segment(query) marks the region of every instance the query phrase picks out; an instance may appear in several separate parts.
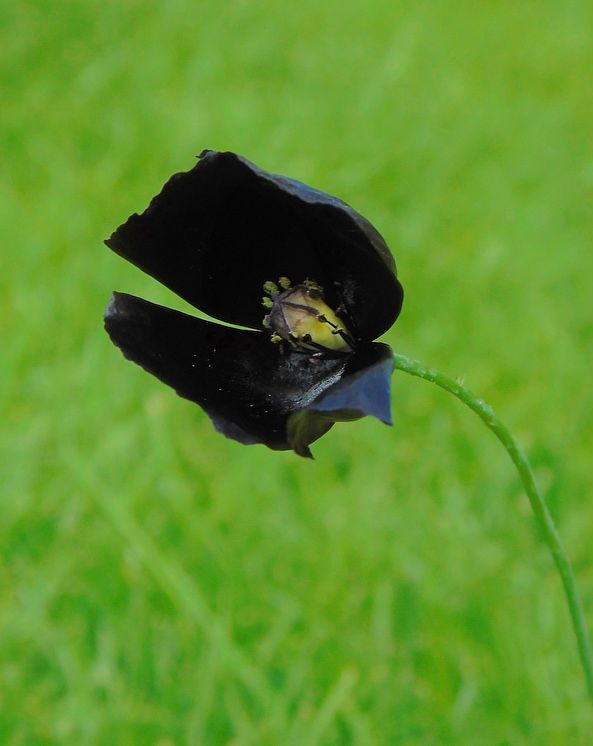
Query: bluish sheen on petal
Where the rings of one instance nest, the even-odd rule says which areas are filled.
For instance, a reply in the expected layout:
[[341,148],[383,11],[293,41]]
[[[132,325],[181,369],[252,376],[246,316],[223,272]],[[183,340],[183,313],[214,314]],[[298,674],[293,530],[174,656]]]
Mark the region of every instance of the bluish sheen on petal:
[[390,386],[393,369],[393,358],[391,349],[385,344],[372,344],[351,358],[340,381],[326,390],[306,407],[289,418],[287,430],[289,443],[295,452],[303,456],[311,456],[309,445],[328,430],[333,423],[356,420],[369,415],[377,418],[386,424],[391,424]]

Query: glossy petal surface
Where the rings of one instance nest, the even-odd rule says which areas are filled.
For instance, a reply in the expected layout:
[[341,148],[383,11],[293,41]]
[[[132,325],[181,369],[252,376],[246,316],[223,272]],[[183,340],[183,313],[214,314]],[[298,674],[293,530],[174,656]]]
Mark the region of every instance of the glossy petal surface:
[[216,318],[232,323],[259,329],[262,321],[261,291],[264,281],[287,275],[295,284],[310,277],[324,287],[328,304],[336,309],[343,300],[347,308],[352,331],[359,339],[375,339],[392,325],[400,311],[403,293],[395,272],[395,264],[382,238],[367,220],[339,199],[294,180],[268,173],[236,154],[205,151],[193,169],[173,176],[143,214],[133,214],[106,242],[113,250],[162,282],[192,304]]
[[227,327],[202,320],[127,294],[115,293],[105,315],[106,331],[125,356],[176,390],[179,395],[199,404],[210,416],[217,429],[229,437],[246,444],[263,443],[274,449],[289,449],[285,425],[290,415],[308,406],[320,395],[340,379],[350,358],[335,358],[313,359],[300,353],[282,353],[278,346],[272,344],[266,334]]
[[311,456],[309,445],[328,430],[335,422],[356,420],[368,415],[376,417],[386,424],[391,424],[390,397],[391,378],[393,370],[393,359],[391,350],[387,345],[373,344],[351,358],[340,380],[321,394],[305,408],[290,417],[287,428],[289,444],[300,456]]

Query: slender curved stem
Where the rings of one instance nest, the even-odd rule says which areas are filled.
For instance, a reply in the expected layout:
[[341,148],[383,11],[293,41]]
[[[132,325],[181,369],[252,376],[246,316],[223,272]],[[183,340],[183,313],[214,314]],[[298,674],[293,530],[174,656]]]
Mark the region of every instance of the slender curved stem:
[[494,433],[506,450],[515,465],[546,543],[552,555],[561,578],[577,641],[578,649],[589,695],[593,700],[593,653],[582,604],[572,568],[549,510],[537,486],[531,466],[526,456],[509,430],[498,418],[491,407],[460,383],[401,354],[394,354],[395,368],[433,383],[454,395],[475,412]]

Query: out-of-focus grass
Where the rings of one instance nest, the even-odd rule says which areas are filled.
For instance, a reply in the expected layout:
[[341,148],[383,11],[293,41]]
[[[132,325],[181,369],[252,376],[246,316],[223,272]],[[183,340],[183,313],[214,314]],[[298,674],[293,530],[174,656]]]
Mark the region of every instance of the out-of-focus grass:
[[316,462],[229,442],[216,435],[204,414],[122,359],[101,330],[102,309],[114,287],[184,309],[182,301],[104,249],[102,239],[131,212],[142,209],[172,171],[188,169],[202,147],[236,150],[262,165],[339,194],[375,222],[394,250],[407,293],[403,315],[386,339],[400,350],[461,377],[495,406],[526,446],[573,558],[589,619],[593,622],[592,355],[593,8],[589,2],[348,2],[112,3],[6,3],[0,11],[3,177],[0,184],[0,227],[4,242],[0,289],[1,460],[0,739],[5,744],[590,744],[593,725],[558,579],[534,528],[510,464],[478,422],[442,393],[398,373],[394,381],[394,429],[369,421],[337,427],[315,447]]

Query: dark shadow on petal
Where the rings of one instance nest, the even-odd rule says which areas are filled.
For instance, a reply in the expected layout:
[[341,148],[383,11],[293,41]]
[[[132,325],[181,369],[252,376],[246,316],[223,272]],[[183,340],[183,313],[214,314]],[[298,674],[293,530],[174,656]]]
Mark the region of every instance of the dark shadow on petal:
[[283,353],[278,345],[272,344],[267,334],[236,329],[205,321],[127,294],[114,293],[105,315],[105,327],[112,340],[128,358],[176,390],[179,395],[200,405],[210,416],[216,428],[227,436],[246,444],[263,443],[274,449],[288,449],[286,423],[290,415],[308,406],[328,388],[338,382],[347,364],[347,358],[317,359],[298,353]]
[[290,446],[301,456],[311,457],[309,445],[320,437],[336,422],[352,421],[368,415],[373,416],[387,424],[391,424],[391,413],[390,390],[393,365],[392,350],[385,344],[372,344],[352,356],[339,382],[327,389],[303,410],[291,416],[288,425],[288,438]]
[[294,284],[312,278],[324,287],[329,304],[335,309],[343,299],[356,328],[351,330],[364,340],[374,339],[390,327],[401,310],[403,291],[396,277],[393,259],[382,238],[369,222],[342,201],[291,179],[270,174],[235,154],[205,151],[196,166],[187,172],[174,175],[142,215],[133,214],[106,242],[109,247],[212,316],[228,322],[259,329],[262,321],[261,294],[263,282],[287,275]]

